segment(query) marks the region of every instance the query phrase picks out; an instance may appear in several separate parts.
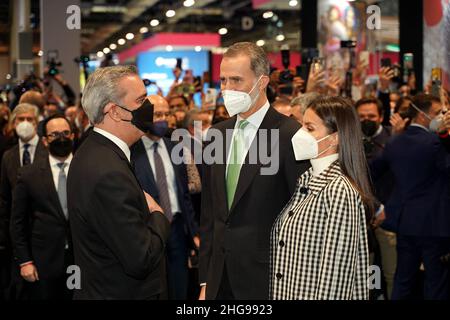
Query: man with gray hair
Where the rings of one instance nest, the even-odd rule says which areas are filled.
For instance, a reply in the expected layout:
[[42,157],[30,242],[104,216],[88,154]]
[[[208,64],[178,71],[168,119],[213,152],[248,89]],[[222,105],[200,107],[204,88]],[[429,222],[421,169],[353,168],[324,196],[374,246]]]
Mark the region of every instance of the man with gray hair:
[[97,69],[89,78],[83,93],[82,106],[94,128],[76,153],[70,167],[67,186],[68,208],[74,251],[75,263],[81,270],[81,288],[74,292],[74,299],[160,299],[165,293],[165,245],[169,235],[170,226],[167,218],[162,214],[162,210],[151,197],[143,192],[135,175],[130,159],[130,146],[140,139],[151,127],[153,118],[153,106],[148,99],[145,87],[134,66],[114,66]]
[[301,124],[303,123],[303,115],[306,109],[310,103],[318,97],[319,97],[319,94],[315,92],[311,92],[309,93],[305,93],[300,96],[293,99],[292,100],[290,106],[291,104],[291,116],[294,118]]
[[[0,255],[10,258],[4,258],[0,269],[8,270],[12,263],[11,250],[9,236],[9,224],[11,213],[12,199],[12,195],[16,185],[18,172],[20,167],[30,164],[37,160],[47,157],[47,151],[43,144],[41,143],[37,134],[37,128],[39,112],[38,108],[34,105],[27,103],[21,103],[12,111],[9,122],[10,126],[14,129],[18,139],[18,143],[9,150],[4,153],[1,165],[0,192]],[[9,292],[4,293],[9,298],[13,298],[19,294],[15,292],[15,283],[6,283],[0,284],[0,289],[9,287]],[[18,274],[16,279],[11,280],[21,280]],[[10,275],[8,271],[4,273]]]

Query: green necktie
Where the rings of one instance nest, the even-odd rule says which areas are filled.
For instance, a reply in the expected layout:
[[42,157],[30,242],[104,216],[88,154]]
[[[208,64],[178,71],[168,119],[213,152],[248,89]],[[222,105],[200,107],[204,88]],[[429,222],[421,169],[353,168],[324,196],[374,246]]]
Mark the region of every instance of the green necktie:
[[246,120],[241,120],[238,125],[238,129],[234,136],[233,141],[230,159],[229,160],[227,175],[226,180],[227,195],[228,207],[230,209],[233,201],[237,186],[238,182],[243,159],[243,155],[245,152],[244,129],[250,123]]

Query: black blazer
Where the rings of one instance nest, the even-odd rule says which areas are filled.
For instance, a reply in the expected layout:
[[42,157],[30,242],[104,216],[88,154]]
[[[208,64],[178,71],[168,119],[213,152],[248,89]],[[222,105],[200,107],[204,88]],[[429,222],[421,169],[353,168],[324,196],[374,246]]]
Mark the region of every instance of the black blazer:
[[[20,159],[20,153],[19,144],[16,145],[4,153],[1,166],[0,183],[0,247],[5,247],[9,246],[9,228],[11,212],[12,198],[12,193],[16,185],[17,179],[18,171],[21,166]],[[44,145],[39,141],[35,150],[34,161],[48,157],[48,152]]]
[[62,208],[59,200],[48,158],[37,161],[30,165],[20,168],[16,187],[13,194],[10,231],[14,253],[14,258],[18,265],[33,260],[38,272],[39,278],[44,279],[60,277],[65,274],[65,248],[66,242],[70,245],[69,225]]
[[[187,174],[185,165],[183,163],[177,164],[171,163],[174,170],[177,190],[177,197],[181,212],[188,234],[191,239],[198,233],[198,225],[194,220],[195,215],[189,192]],[[144,191],[150,194],[159,204],[159,192],[147,154],[142,140],[140,140],[131,147],[131,157],[134,167],[136,175]],[[175,145],[169,138],[162,138],[163,141],[170,155]]]
[[169,235],[170,227],[168,220],[160,213],[150,213],[144,194],[127,158],[120,148],[107,138],[93,131],[86,139],[73,158],[68,176],[68,207],[74,250],[75,264],[82,268],[81,289],[74,292],[74,299],[149,299],[156,298],[164,291],[165,277],[164,266],[165,244]]
[[[298,177],[309,168],[309,161],[296,162],[291,142],[292,136],[300,129],[300,125],[294,120],[279,113],[270,107],[261,125],[255,138],[262,135],[261,129],[280,129],[278,142],[269,130],[268,135],[272,143],[280,149],[273,149],[279,158],[279,167],[276,175],[261,175],[260,170],[264,166],[259,158],[256,164],[250,164],[248,155],[241,169],[239,180],[231,210],[228,210],[226,191],[226,163],[227,151],[223,150],[222,164],[204,165],[202,193],[202,208],[200,232],[201,239],[199,275],[199,283],[207,282],[206,299],[216,299],[221,280],[224,266],[226,264],[229,281],[234,295],[236,299],[267,299],[269,295],[269,276],[270,238],[271,228],[273,223],[294,192]],[[227,129],[234,129],[237,116],[213,126],[224,134]],[[228,148],[232,139],[224,139],[223,147]],[[255,147],[256,138],[251,148]]]
[[386,217],[383,228],[405,236],[432,237],[450,237],[450,185],[449,181],[450,171],[450,154],[445,148],[436,134],[428,132],[422,128],[410,125],[403,134],[396,136],[388,142],[383,153],[370,164],[373,179],[375,183],[388,170],[392,171],[395,181],[393,193],[385,207]]

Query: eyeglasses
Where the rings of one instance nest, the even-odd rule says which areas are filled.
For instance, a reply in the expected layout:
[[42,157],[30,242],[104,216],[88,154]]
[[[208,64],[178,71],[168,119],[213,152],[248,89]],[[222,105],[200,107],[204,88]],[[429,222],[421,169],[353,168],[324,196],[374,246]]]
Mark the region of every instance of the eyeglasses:
[[69,138],[71,134],[71,132],[70,130],[66,130],[61,132],[54,131],[56,132],[52,132],[48,134],[47,133],[47,137],[53,139],[57,139],[61,137]]

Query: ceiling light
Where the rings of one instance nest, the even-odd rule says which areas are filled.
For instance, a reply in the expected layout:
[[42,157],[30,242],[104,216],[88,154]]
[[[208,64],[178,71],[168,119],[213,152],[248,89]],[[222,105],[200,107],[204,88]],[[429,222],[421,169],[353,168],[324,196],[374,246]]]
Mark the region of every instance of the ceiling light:
[[140,29],[140,33],[143,34],[148,32],[150,30],[146,27],[141,27]]
[[160,20],[154,19],[152,20],[151,20],[150,24],[153,28],[154,27],[158,26],[160,22],[158,21]]
[[117,49],[117,45],[113,43],[108,47],[112,50],[113,50]]
[[276,36],[276,40],[279,41],[284,41],[285,40],[285,36],[282,34],[280,34]]
[[266,19],[272,18],[274,15],[275,14],[271,11],[267,11],[263,13],[263,18]]
[[111,51],[109,48],[105,47],[103,50],[104,54],[109,54]]
[[201,46],[195,46],[194,50],[197,52],[200,52],[202,50]]
[[260,46],[261,47],[265,45],[265,41],[263,40],[259,40],[256,42],[257,46]]
[[133,37],[135,37],[133,33],[127,33],[125,37],[126,37],[127,40],[131,40],[135,38]]
[[298,5],[298,1],[296,0],[290,0],[289,2],[289,6],[292,7],[294,7]]
[[176,14],[177,13],[173,10],[167,10],[166,15],[166,17],[170,18],[175,16]]
[[185,0],[183,3],[184,6],[186,7],[190,7],[194,5],[195,3],[195,1],[193,0]]
[[40,57],[44,56],[43,55],[43,51],[41,50],[39,50],[38,55]]
[[97,57],[102,58],[104,55],[105,54],[101,51],[98,51],[97,53]]
[[218,30],[218,33],[221,35],[226,35],[228,33],[228,29],[226,28],[222,28]]
[[118,44],[120,45],[124,45],[126,42],[126,40],[122,38],[118,40]]
[[170,52],[173,51],[173,47],[171,45],[167,45],[166,47],[166,51]]

